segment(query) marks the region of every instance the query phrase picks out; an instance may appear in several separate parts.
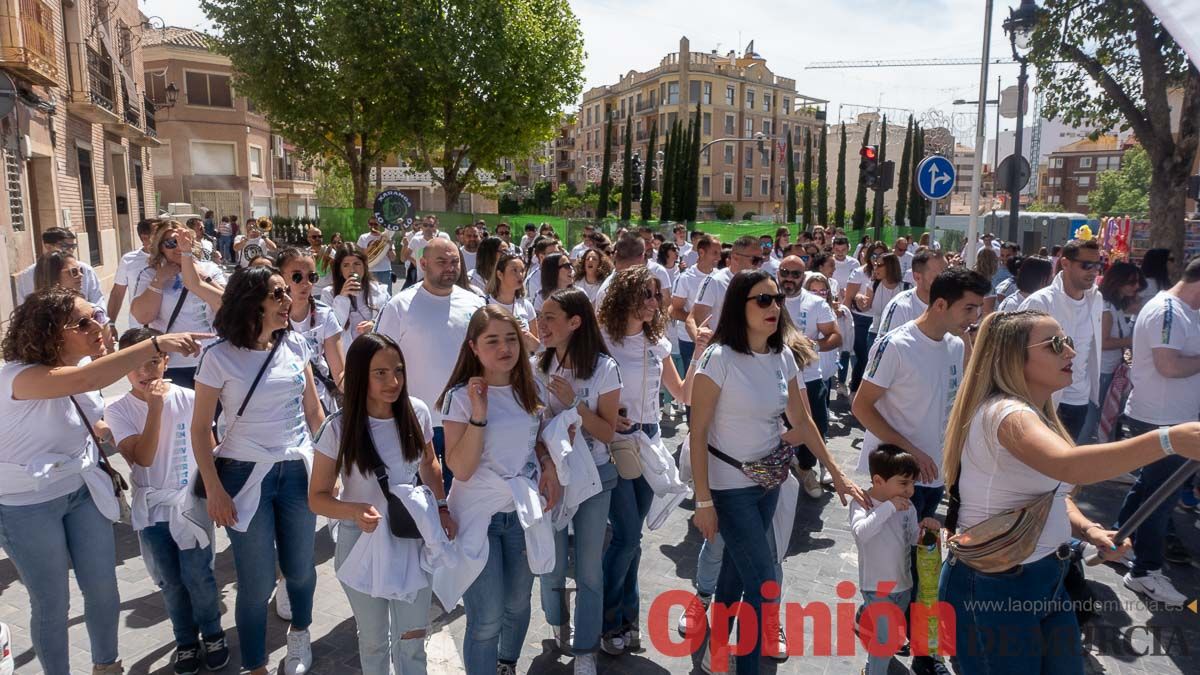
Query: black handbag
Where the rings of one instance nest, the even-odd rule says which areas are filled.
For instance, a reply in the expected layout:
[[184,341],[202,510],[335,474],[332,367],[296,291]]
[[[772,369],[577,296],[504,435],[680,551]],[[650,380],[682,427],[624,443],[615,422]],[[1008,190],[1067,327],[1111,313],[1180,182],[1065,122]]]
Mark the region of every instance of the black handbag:
[[[393,536],[398,538],[422,540],[423,538],[414,519],[400,498],[394,495],[391,490],[386,466],[382,462],[374,468],[374,473],[387,502],[387,513],[389,528]],[[374,446],[373,440],[368,426],[364,439],[370,446],[367,450],[368,455],[380,456]]]

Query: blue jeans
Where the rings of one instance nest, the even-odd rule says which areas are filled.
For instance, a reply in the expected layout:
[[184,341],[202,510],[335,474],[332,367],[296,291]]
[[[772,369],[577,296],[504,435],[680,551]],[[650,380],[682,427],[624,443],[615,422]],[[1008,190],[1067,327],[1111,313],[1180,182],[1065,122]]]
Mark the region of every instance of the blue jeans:
[[873,321],[873,317],[857,314],[853,314],[855,337],[853,348],[853,356],[854,362],[849,385],[851,391],[856,392],[861,382],[866,366],[869,355],[870,348],[877,334],[868,332]]
[[[604,593],[602,564],[605,534],[612,493],[611,486],[583,502],[573,517],[574,535],[575,618],[572,651],[576,654],[595,652],[598,648],[602,630]],[[566,591],[566,575],[568,563],[568,527],[556,532],[556,560],[554,570],[540,578],[541,600],[547,623],[553,626],[567,625],[570,606],[570,593]],[[599,467],[614,478],[611,482],[615,487],[616,467],[610,463]]]
[[[724,557],[724,541],[718,531],[711,543],[706,539],[702,541],[701,549],[697,562],[695,586],[700,595],[711,596],[715,593]],[[775,563],[775,579],[780,585],[782,594],[784,578],[781,563],[777,554],[776,541],[773,528],[773,523],[770,523],[768,541],[771,547],[772,559]]]
[[234,237],[231,235],[218,236],[218,249],[222,256],[224,263],[231,264],[237,261],[232,248]]
[[[238,630],[242,667],[251,671],[267,663],[266,634],[268,604],[276,585],[276,559],[278,551],[278,566],[285,580],[293,616],[291,623],[293,630],[307,630],[312,621],[313,597],[316,585],[314,550],[316,517],[308,507],[308,477],[303,460],[290,460],[274,464],[263,480],[258,508],[245,533],[227,528],[233,551],[238,588],[235,606],[235,622]],[[239,492],[255,466],[254,462],[232,460],[221,464],[220,478],[223,488],[232,496]]]
[[[679,355],[685,369],[690,363],[694,355],[695,349],[695,342],[679,339]],[[681,377],[685,374],[686,370],[680,372]]]
[[494,514],[488,529],[489,553],[485,567],[463,596],[467,622],[464,640],[464,664],[468,675],[494,675],[498,662],[514,664],[518,661],[530,621],[533,576],[528,564],[524,532],[516,515],[516,511]]
[[168,522],[158,522],[138,532],[144,556],[153,558],[154,580],[162,591],[166,609],[171,622],[176,644],[181,646],[198,645],[200,636],[211,638],[222,633],[220,618],[220,598],[212,569],[213,551],[211,546],[180,550],[171,535]]
[[444,427],[436,425],[433,429],[433,437],[432,441],[436,455],[441,465],[444,487],[444,494],[448,495],[453,479],[453,473],[448,466],[445,460],[445,446]]
[[116,567],[113,524],[98,511],[86,486],[72,493],[38,504],[26,506],[0,506],[0,545],[13,562],[30,598],[31,608],[30,632],[33,647],[43,671],[48,675],[67,675],[71,672],[68,646],[69,566],[73,566],[77,583],[84,597],[84,616],[93,664],[113,664],[118,658],[119,599],[115,571]]
[[604,552],[603,565],[604,603],[603,630],[606,635],[616,634],[639,625],[640,610],[638,578],[643,526],[654,496],[652,490],[643,477],[632,480],[619,479],[612,493],[609,512],[612,534],[608,547]]
[[949,603],[955,612],[955,634],[956,654],[951,658],[959,675],[996,675],[1018,673],[1025,675],[1082,675],[1084,671],[1079,626],[1064,584],[1069,562],[1051,554],[1005,573],[987,574],[975,571],[951,556],[943,563],[939,586],[939,600]]
[[[804,383],[810,407],[812,418],[823,439],[827,436],[828,426],[828,390],[823,380],[819,379]],[[805,444],[795,448],[800,468],[806,470],[812,470],[817,464],[815,456]]]
[[887,620],[888,614],[881,612],[875,615],[877,620],[873,626],[864,627],[859,623],[868,606],[884,603],[889,603],[898,607],[907,615],[912,594],[912,589],[901,590],[881,597],[876,595],[874,589],[863,589],[862,593],[864,602],[858,609],[855,619],[855,625],[859,633],[860,639],[864,641],[863,647],[867,654],[866,675],[887,675],[893,655],[877,656],[870,654],[870,645],[875,644],[877,649],[888,643],[891,638],[891,632],[898,629]]
[[372,271],[371,274],[380,284],[386,288],[389,295],[392,293],[392,272],[390,269],[383,271]]
[[757,619],[757,633],[752,650],[744,655],[736,657],[736,672],[740,675],[755,675],[759,673],[763,633],[770,634],[764,628],[762,585],[775,579],[775,562],[770,541],[772,520],[779,495],[779,489],[766,490],[758,485],[745,488],[711,491],[718,519],[718,529],[727,545],[717,585],[716,601],[729,606],[741,600],[751,607]]
[[172,383],[178,386],[195,390],[195,380],[196,366],[187,366],[185,367],[167,368],[163,374],[164,379],[170,379]]
[[[1162,568],[1164,561],[1165,544],[1172,512],[1178,500],[1178,494],[1163,501],[1133,533],[1134,564],[1131,572],[1132,576],[1141,577]],[[1128,519],[1155,490],[1180,468],[1187,460],[1179,454],[1165,457],[1145,466],[1139,471],[1135,482],[1129,489],[1118,515],[1116,527]],[[1158,425],[1149,424],[1124,416],[1126,426],[1129,431],[1128,438],[1158,429]]]

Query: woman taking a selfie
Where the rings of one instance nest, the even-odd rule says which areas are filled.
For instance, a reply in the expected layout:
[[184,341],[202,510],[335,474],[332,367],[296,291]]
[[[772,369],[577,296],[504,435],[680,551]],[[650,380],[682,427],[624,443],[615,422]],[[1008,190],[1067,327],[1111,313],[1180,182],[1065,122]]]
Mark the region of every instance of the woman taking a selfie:
[[330,292],[332,296],[331,306],[342,330],[341,345],[343,354],[360,334],[373,330],[378,313],[387,304],[389,297],[386,287],[378,283],[372,275],[367,273],[368,261],[362,250],[351,244],[346,244],[337,252],[333,265],[333,282]]
[[303,337],[307,343],[318,396],[327,414],[337,409],[343,371],[344,351],[341,345],[341,326],[332,309],[327,305],[316,300],[313,295],[320,278],[316,270],[316,259],[308,249],[287,248],[277,256],[277,265],[288,286],[292,302],[290,314],[292,330]]

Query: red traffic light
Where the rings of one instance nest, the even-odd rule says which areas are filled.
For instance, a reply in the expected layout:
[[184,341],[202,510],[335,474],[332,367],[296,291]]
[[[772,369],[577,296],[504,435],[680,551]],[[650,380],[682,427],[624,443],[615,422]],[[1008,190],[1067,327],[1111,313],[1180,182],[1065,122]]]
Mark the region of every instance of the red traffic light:
[[877,146],[863,146],[860,151],[860,155],[865,159],[870,160],[877,160]]

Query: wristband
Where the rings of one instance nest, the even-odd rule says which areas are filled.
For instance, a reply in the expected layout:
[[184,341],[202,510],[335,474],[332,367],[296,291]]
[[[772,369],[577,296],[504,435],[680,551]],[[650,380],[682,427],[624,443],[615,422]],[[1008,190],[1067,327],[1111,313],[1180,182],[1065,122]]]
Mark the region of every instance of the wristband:
[[448,508],[446,499],[437,499],[436,504],[439,509],[444,508]]
[[1176,453],[1171,443],[1169,435],[1170,427],[1166,426],[1163,426],[1158,428],[1158,434],[1160,445],[1165,455],[1168,456],[1175,455]]
[[161,354],[163,353],[157,342],[157,335],[151,337],[151,342],[155,350],[156,354]]
[[693,504],[695,509],[709,508],[713,508],[714,504],[712,500],[705,501],[697,501]]
[[179,254],[183,257],[189,257],[189,258],[193,257],[193,253],[190,251],[184,251]]
[[487,426],[487,420],[479,421],[469,418],[468,423],[472,426],[478,427],[482,428]]
[[162,289],[154,287],[155,286],[152,285],[148,286],[148,290],[161,295],[163,293]]

